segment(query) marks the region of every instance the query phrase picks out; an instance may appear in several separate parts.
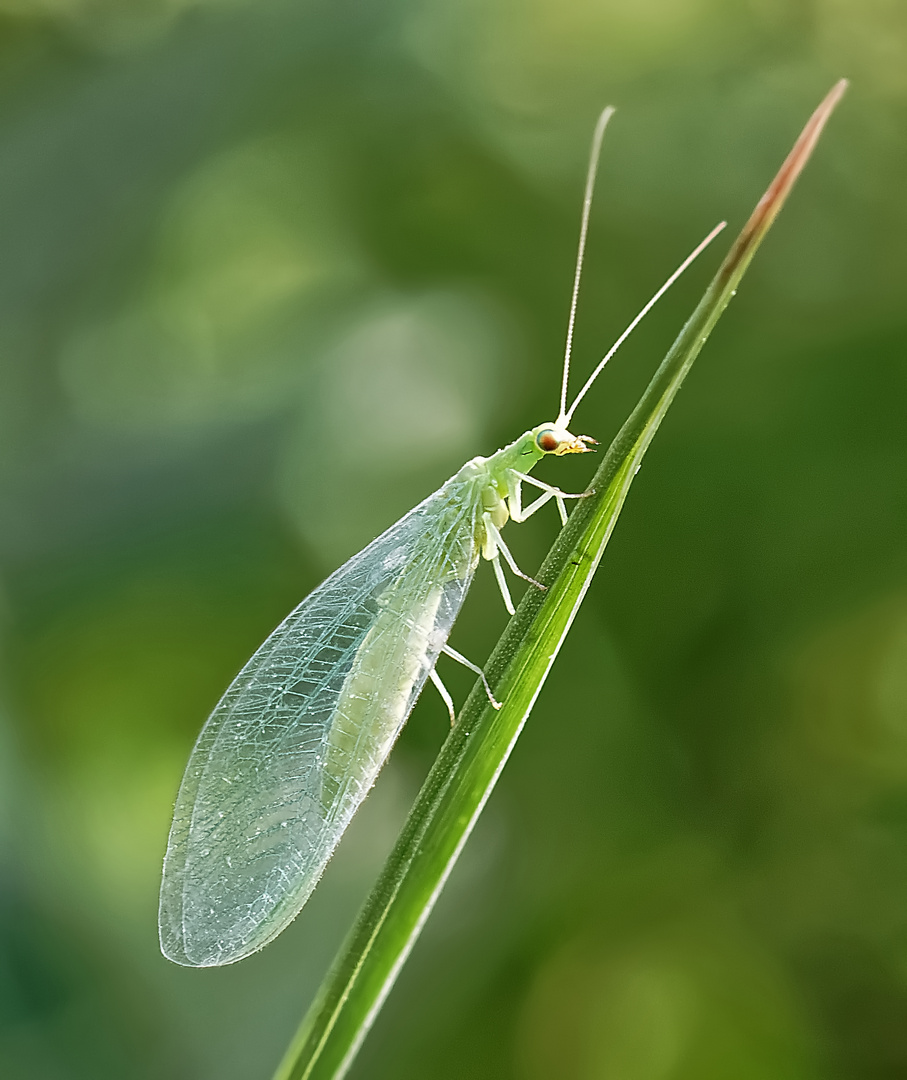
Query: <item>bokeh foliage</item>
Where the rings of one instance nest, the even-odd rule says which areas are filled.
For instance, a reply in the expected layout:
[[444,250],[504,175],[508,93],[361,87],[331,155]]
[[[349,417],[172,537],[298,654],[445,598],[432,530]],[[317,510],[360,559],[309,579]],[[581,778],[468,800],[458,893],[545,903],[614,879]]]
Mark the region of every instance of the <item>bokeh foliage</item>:
[[[172,801],[192,739],[223,686],[276,621],[318,580],[475,453],[487,453],[554,410],[584,161],[593,118],[607,101],[621,107],[608,136],[580,311],[576,369],[585,371],[689,247],[721,216],[739,226],[816,101],[840,73],[854,80],[847,102],[654,444],[585,608],[470,846],[355,1069],[354,1076],[661,1080],[893,1078],[907,1074],[907,327],[904,320],[907,13],[888,3],[485,0],[483,4],[1,1],[0,14],[0,534],[3,678],[0,705],[0,1075],[33,1078],[267,1076],[375,873],[445,731],[444,707],[426,694],[374,794],[302,917],[264,953],[226,971],[181,971],[156,952],[156,887]],[[578,427],[606,441],[621,423],[712,269],[696,271],[649,319],[578,414]],[[485,573],[456,630],[455,647],[482,660],[505,619]],[[537,564],[555,532],[554,514],[507,537],[527,570]],[[569,489],[585,482],[584,462],[557,462],[544,474]],[[471,680],[449,672],[459,698]]]

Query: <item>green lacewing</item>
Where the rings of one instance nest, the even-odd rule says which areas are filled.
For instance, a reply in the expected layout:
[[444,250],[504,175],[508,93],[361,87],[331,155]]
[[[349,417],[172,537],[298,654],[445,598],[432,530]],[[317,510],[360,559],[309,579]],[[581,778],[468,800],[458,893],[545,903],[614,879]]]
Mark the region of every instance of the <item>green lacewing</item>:
[[[593,191],[602,140],[613,109],[602,112],[595,130],[587,175],[565,353],[558,419],[532,428],[490,457],[474,457],[442,486],[327,578],[276,628],[238,674],[210,715],[192,752],[179,790],[164,864],[159,913],[160,946],[165,957],[185,966],[215,966],[235,962],[266,945],[290,923],[309,897],[351,819],[371,787],[428,678],[437,686],[453,718],[453,704],[434,667],[442,651],[480,675],[492,704],[497,704],[481,670],[448,646],[447,639],[480,561],[491,561],[508,611],[514,612],[501,561],[534,586],[541,587],[518,568],[500,533],[507,521],[522,522],[552,499],[565,523],[567,494],[528,475],[541,458],[588,452],[595,440],[569,432],[574,410],[627,335],[725,224],[714,229],[647,303],[595,369],[568,408],[567,389],[574,322]],[[531,484],[541,492],[524,508],[522,485]]]

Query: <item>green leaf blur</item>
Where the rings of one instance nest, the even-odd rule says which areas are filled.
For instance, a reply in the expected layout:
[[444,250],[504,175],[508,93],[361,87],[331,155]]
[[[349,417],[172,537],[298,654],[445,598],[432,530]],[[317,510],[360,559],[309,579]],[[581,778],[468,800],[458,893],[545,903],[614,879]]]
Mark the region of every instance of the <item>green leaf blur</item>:
[[[582,613],[487,811],[351,1076],[612,1080],[894,1079],[907,1073],[907,526],[903,276],[907,13],[887,4],[649,3],[322,4],[0,1],[0,587],[0,1075],[30,1079],[268,1076],[373,878],[446,731],[445,709],[426,693],[375,791],[298,923],[260,955],[226,971],[182,971],[160,958],[154,929],[159,871],[173,798],[191,742],[221,690],[269,629],[323,576],[476,453],[487,453],[554,411],[588,134],[602,104],[620,106],[608,136],[579,315],[575,373],[586,372],[666,274],[719,217],[739,226],[818,97],[840,73],[854,81],[839,116],[652,448]],[[695,269],[631,340],[578,412],[577,427],[608,442],[710,276]],[[477,582],[452,644],[481,661],[506,621],[488,573]],[[524,568],[537,565],[556,532],[555,513],[507,533]],[[578,490],[592,471],[584,461],[553,464],[542,477]],[[444,670],[459,701],[472,680]]]

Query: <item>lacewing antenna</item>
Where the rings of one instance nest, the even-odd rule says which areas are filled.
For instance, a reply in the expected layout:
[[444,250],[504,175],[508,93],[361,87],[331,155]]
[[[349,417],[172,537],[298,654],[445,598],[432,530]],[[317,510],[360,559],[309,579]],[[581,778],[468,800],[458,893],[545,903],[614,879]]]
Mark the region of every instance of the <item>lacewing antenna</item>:
[[606,126],[615,112],[614,107],[608,105],[601,113],[596,124],[593,136],[585,187],[578,247],[566,340],[560,401],[560,417],[564,416],[565,412],[570,362],[577,304],[594,189]]
[[720,222],[680,265],[637,314],[596,367],[566,412],[563,407],[563,397],[561,412],[557,422],[559,426],[568,427],[576,407],[591,387],[605,366],[630,334],[661,297],[726,226],[727,222]]

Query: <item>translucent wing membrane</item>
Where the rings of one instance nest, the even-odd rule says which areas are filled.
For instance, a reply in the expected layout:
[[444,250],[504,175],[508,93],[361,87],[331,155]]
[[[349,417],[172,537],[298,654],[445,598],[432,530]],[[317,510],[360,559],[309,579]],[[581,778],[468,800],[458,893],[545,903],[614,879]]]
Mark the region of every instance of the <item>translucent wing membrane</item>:
[[191,967],[233,963],[266,944],[294,918],[314,888],[349,821],[371,787],[442,648],[468,589],[479,554],[481,487],[478,476],[464,477],[465,469],[339,569],[301,603],[253,655],[216,706],[193,750],[178,796],[165,862],[160,904],[161,949],[169,959]]

